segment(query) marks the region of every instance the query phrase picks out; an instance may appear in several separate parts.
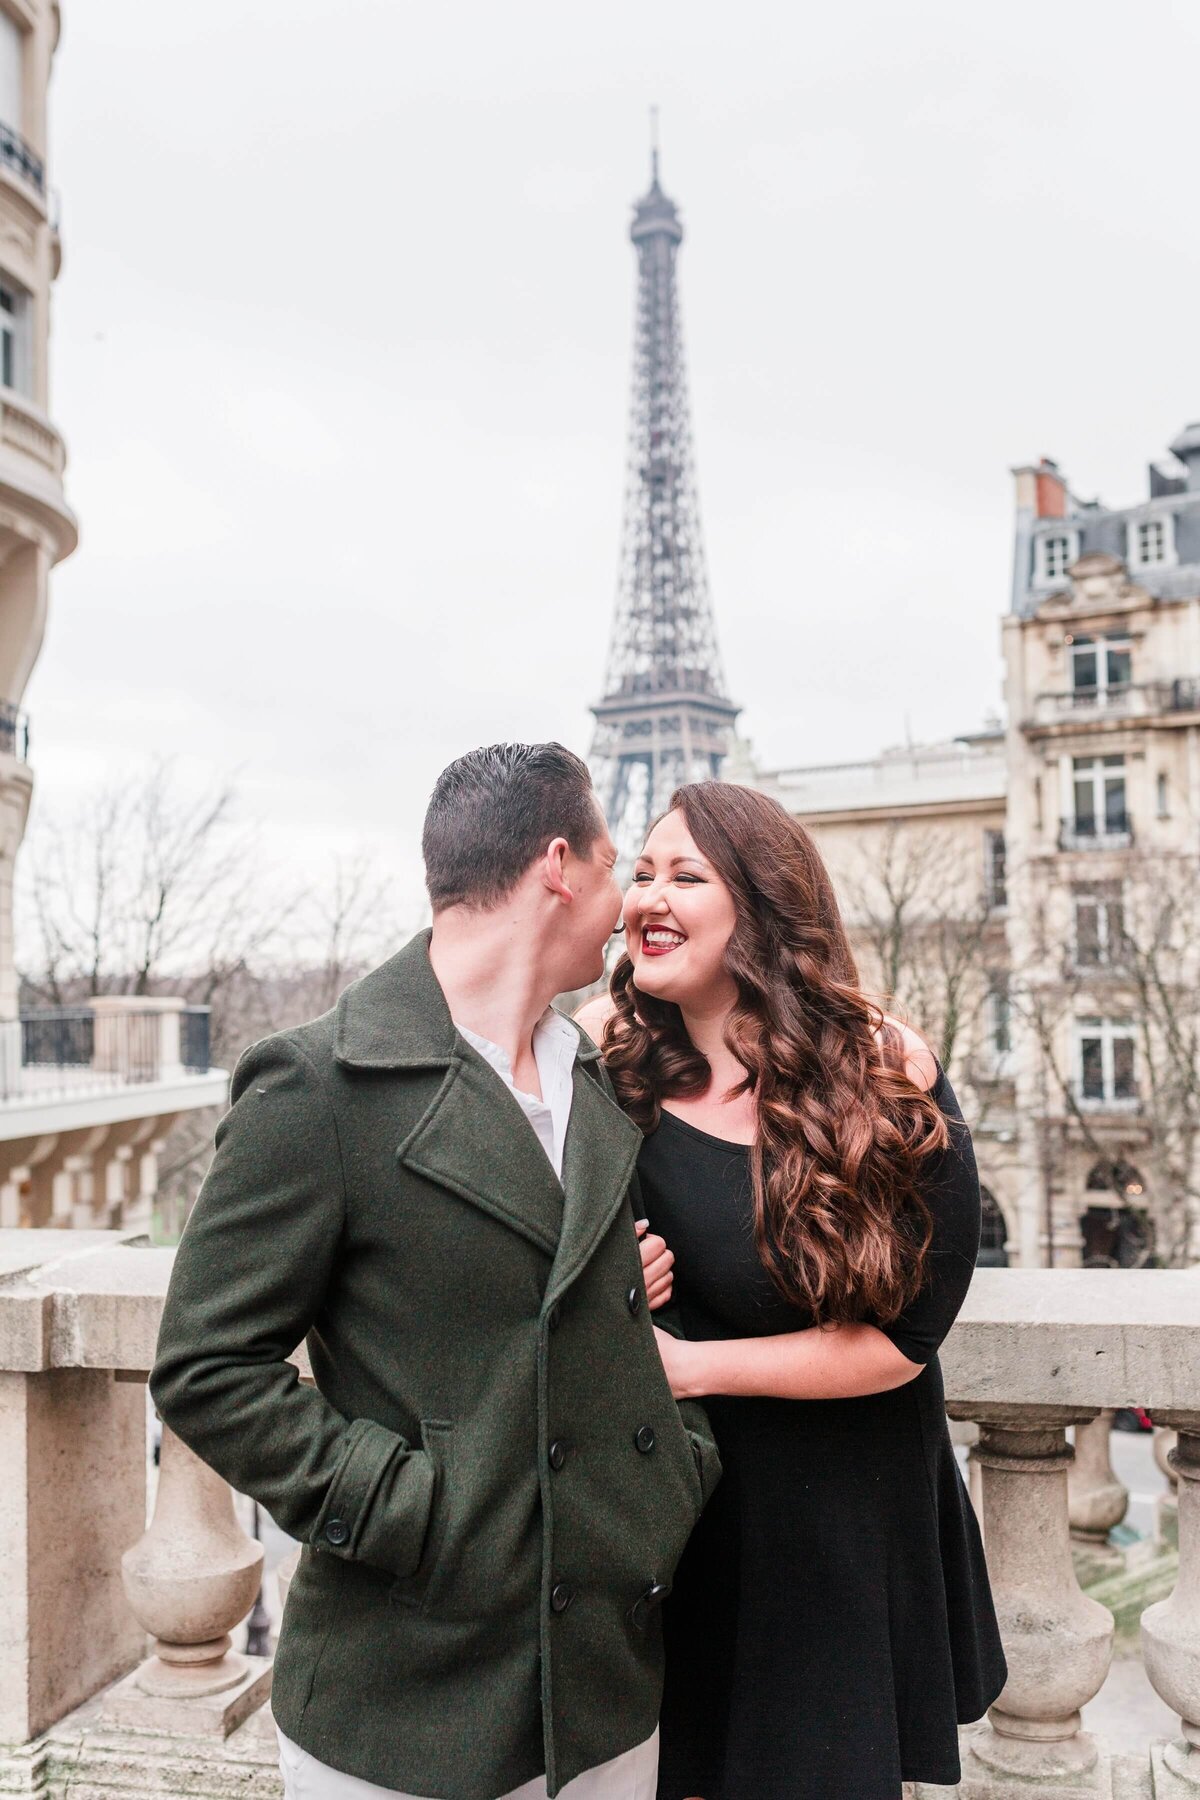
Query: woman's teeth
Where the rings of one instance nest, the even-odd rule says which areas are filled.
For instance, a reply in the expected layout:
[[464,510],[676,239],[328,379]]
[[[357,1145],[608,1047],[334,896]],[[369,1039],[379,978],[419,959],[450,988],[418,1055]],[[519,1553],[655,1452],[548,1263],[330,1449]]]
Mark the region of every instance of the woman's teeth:
[[667,954],[686,941],[685,935],[663,928],[644,929],[642,939],[644,952],[654,954]]

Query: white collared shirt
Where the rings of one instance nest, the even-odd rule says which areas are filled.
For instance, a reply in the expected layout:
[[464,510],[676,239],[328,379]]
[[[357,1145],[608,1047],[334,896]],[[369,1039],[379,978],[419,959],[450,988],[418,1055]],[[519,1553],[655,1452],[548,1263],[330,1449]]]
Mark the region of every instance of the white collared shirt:
[[455,1029],[496,1071],[525,1113],[557,1176],[562,1177],[563,1154],[573,1095],[573,1069],[579,1045],[579,1034],[573,1024],[549,1007],[534,1028],[532,1046],[542,1092],[541,1100],[515,1087],[510,1058],[499,1046],[455,1021]]

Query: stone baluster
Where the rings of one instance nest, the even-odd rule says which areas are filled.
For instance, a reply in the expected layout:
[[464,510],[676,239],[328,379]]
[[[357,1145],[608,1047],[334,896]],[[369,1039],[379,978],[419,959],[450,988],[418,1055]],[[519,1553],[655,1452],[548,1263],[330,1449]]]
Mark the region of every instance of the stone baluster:
[[129,1605],[138,1621],[156,1639],[153,1655],[107,1700],[105,1717],[122,1724],[228,1735],[266,1698],[270,1682],[270,1662],[232,1652],[230,1632],[252,1608],[259,1588],[263,1558],[262,1545],[251,1540],[238,1523],[229,1486],[164,1426],[157,1497],[149,1529],[122,1558],[122,1576]]
[[1181,1717],[1182,1739],[1153,1751],[1157,1778],[1161,1764],[1181,1787],[1169,1787],[1166,1775],[1158,1779],[1154,1792],[1200,1794],[1200,1410],[1156,1413],[1161,1423],[1178,1431],[1178,1440],[1169,1457],[1178,1481],[1179,1575],[1171,1596],[1147,1608],[1142,1617],[1143,1660],[1148,1678],[1161,1699]]
[[1097,1563],[1122,1561],[1120,1552],[1108,1543],[1109,1534],[1125,1517],[1129,1500],[1129,1492],[1115,1475],[1110,1463],[1110,1441],[1114,1412],[1106,1409],[1096,1417],[1076,1427],[1074,1438],[1075,1457],[1068,1470],[1068,1501],[1071,1538],[1088,1552],[1088,1560]]
[[1099,1754],[1091,1737],[1081,1731],[1081,1709],[1102,1686],[1112,1657],[1112,1614],[1081,1592],[1074,1572],[1069,1533],[1067,1470],[1074,1454],[1064,1435],[1067,1425],[1084,1425],[1095,1417],[1095,1411],[1046,1406],[976,1405],[950,1408],[955,1417],[972,1416],[981,1426],[980,1442],[970,1453],[981,1469],[984,1529],[991,1583],[1009,1670],[1007,1684],[984,1722],[965,1737],[967,1792],[1024,1792],[1030,1784],[1056,1783],[1067,1792],[1086,1793]]
[[1166,1545],[1175,1546],[1178,1542],[1178,1475],[1170,1460],[1177,1443],[1177,1432],[1159,1423],[1155,1428],[1153,1440],[1153,1451],[1156,1464],[1166,1479],[1168,1487],[1156,1500],[1156,1530],[1159,1540]]

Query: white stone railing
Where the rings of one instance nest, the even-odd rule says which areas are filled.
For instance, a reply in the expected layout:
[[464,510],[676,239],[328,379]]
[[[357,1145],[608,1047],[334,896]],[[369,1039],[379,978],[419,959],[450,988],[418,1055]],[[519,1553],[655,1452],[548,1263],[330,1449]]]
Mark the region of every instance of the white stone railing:
[[[22,1472],[0,1489],[5,1553],[0,1556],[0,1791],[45,1792],[235,1793],[265,1800],[278,1793],[267,1698],[270,1660],[233,1654],[228,1635],[249,1609],[258,1586],[261,1551],[238,1527],[229,1490],[165,1431],[155,1516],[146,1530],[145,1376],[150,1366],[172,1255],[108,1233],[0,1232],[0,1468]],[[1147,1271],[981,1271],[942,1355],[951,1415],[978,1431],[971,1472],[1011,1674],[988,1720],[964,1730],[964,1800],[1033,1793],[1045,1800],[1200,1800],[1200,1274]],[[1178,1482],[1179,1577],[1173,1594],[1142,1616],[1146,1677],[1181,1722],[1178,1737],[1117,1758],[1081,1730],[1080,1710],[1104,1685],[1114,1635],[1111,1614],[1079,1590],[1071,1558],[1070,1529],[1101,1544],[1125,1505],[1107,1463],[1107,1410],[1140,1403],[1179,1438],[1171,1459]],[[1079,1449],[1074,1465],[1065,1432],[1073,1425]],[[200,1763],[213,1785],[194,1786]],[[917,1787],[917,1800],[947,1792]]]
[[65,450],[62,437],[48,418],[30,402],[21,400],[9,390],[0,401],[0,444],[15,450],[39,463],[56,478],[61,479],[65,464]]

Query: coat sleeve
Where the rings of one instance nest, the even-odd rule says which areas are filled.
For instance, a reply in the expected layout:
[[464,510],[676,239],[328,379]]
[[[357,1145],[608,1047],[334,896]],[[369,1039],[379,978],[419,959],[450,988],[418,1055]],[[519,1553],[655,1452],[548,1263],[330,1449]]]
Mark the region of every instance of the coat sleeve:
[[[682,1400],[676,1402],[681,1422],[691,1443],[705,1505],[721,1478],[722,1468],[718,1448],[706,1410],[697,1400]],[[686,1336],[675,1302],[670,1301],[652,1314],[653,1324],[682,1341]],[[641,1190],[635,1174],[630,1188],[635,1217],[643,1217]]]
[[296,1367],[287,1360],[319,1318],[335,1267],[344,1218],[345,1194],[334,1112],[319,1076],[299,1046],[284,1036],[265,1039],[244,1054],[235,1073],[231,1107],[216,1131],[216,1154],[179,1245],[167,1294],[150,1388],[163,1422],[237,1490],[255,1497],[288,1534],[334,1555],[378,1566],[398,1576],[412,1574],[420,1559],[433,1495],[434,1471],[426,1453],[375,1421],[344,1418],[315,1387],[301,1385]]

